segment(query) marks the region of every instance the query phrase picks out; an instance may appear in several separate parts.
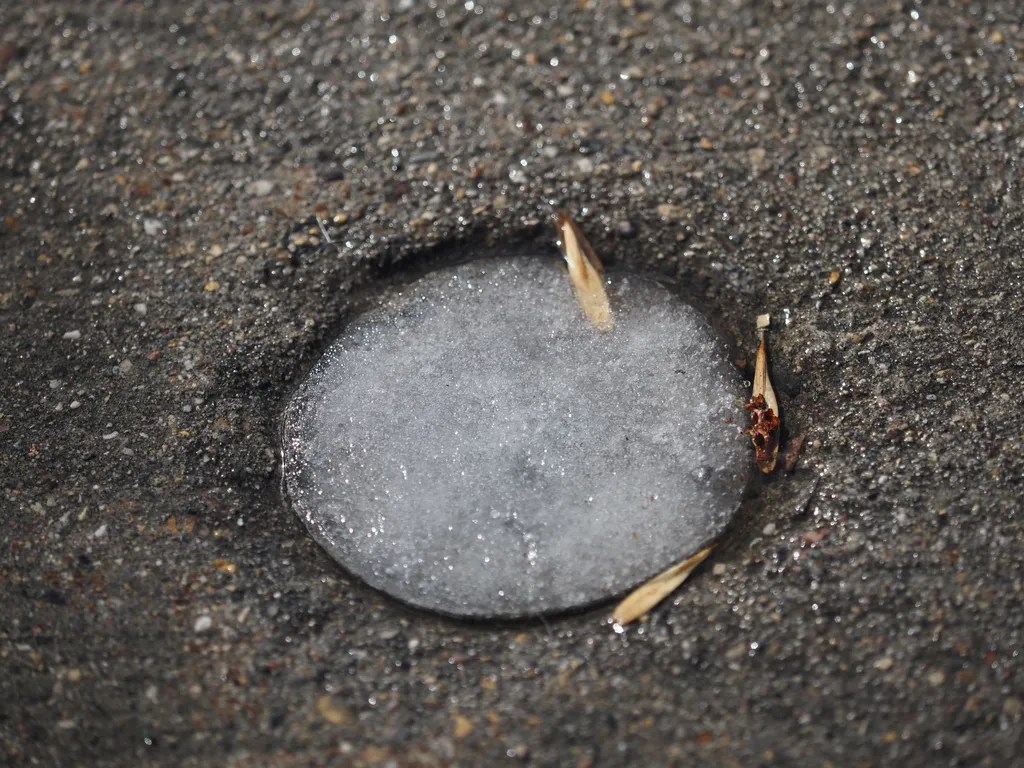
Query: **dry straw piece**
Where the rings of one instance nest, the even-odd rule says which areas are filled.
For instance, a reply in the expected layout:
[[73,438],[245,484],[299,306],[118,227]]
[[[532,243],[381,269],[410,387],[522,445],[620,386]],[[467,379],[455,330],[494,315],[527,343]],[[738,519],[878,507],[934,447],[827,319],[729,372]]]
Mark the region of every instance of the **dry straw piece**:
[[715,546],[710,546],[684,561],[673,566],[659,574],[638,588],[617,605],[612,614],[613,623],[619,627],[624,626],[643,616],[673,592],[687,579],[694,569],[710,555]]
[[760,342],[757,354],[751,401],[745,406],[750,413],[751,426],[747,433],[751,435],[755,450],[755,461],[765,474],[770,473],[775,467],[779,446],[779,428],[780,424],[778,402],[768,374],[765,334],[770,324],[770,315],[764,314],[757,317],[757,328],[760,334]]
[[565,212],[557,212],[554,217],[560,245],[567,263],[570,277],[575,289],[578,300],[586,316],[595,327],[602,331],[610,331],[613,325],[608,297],[604,287],[604,277],[603,268],[599,259],[579,228]]

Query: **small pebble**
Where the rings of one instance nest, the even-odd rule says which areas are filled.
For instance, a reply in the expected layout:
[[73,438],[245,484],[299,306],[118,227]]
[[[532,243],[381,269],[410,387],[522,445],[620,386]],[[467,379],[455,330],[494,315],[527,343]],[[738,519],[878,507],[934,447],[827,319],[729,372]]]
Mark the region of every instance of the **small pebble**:
[[156,236],[163,233],[164,229],[162,221],[155,219],[145,219],[143,222],[143,227],[146,234],[150,236]]
[[681,218],[685,216],[686,212],[682,206],[666,203],[657,206],[656,211],[663,219],[673,220]]
[[148,308],[145,303],[137,303],[132,306],[135,312],[141,315],[146,315]]
[[223,573],[232,574],[237,573],[237,564],[222,558],[218,558],[213,561],[214,568]]
[[75,400],[70,403],[69,407],[72,411],[81,407],[81,403],[79,401]]
[[273,181],[262,179],[251,182],[247,187],[247,191],[254,196],[268,196],[273,190],[275,185]]
[[70,340],[77,340],[81,338],[81,332],[78,330],[67,331],[63,336],[63,339]]
[[91,538],[101,538],[105,536],[108,530],[108,524],[102,524],[91,534]]
[[213,622],[211,617],[207,615],[203,615],[196,619],[194,626],[194,631],[197,633],[202,633],[207,631],[212,628]]
[[829,535],[829,530],[823,528],[807,532],[801,535],[801,540],[808,544],[815,544],[819,543]]
[[335,703],[330,695],[322,695],[317,702],[317,711],[325,721],[333,725],[343,725],[347,723],[349,719],[349,715],[347,711]]
[[874,667],[882,671],[886,671],[890,669],[893,665],[895,661],[890,657],[885,656],[879,659],[874,662]]
[[623,219],[614,221],[612,225],[614,230],[622,237],[631,237],[636,234],[635,228],[629,220]]
[[463,739],[469,736],[473,731],[474,727],[471,721],[461,715],[453,715],[454,735],[456,739]]

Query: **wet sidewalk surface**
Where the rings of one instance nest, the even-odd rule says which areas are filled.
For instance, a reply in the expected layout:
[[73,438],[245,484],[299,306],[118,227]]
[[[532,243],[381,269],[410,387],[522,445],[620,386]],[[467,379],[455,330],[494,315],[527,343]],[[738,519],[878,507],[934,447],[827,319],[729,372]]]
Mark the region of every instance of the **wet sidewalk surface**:
[[[1024,75],[1017,4],[575,2],[562,4],[400,3],[369,4],[6,3],[0,11],[0,763],[15,765],[692,765],[1011,765],[1021,739],[1022,434],[1017,403],[1022,371]],[[609,606],[574,616],[501,625],[450,621],[404,607],[348,576],[311,539],[281,493],[279,416],[298,382],[378,286],[476,250],[513,244],[554,250],[550,213],[570,210],[609,266],[665,277],[713,319],[743,365],[753,360],[755,315],[771,311],[773,372],[789,436],[807,436],[796,470],[753,481],[747,501],[715,553],[674,598],[620,636],[606,622]]]

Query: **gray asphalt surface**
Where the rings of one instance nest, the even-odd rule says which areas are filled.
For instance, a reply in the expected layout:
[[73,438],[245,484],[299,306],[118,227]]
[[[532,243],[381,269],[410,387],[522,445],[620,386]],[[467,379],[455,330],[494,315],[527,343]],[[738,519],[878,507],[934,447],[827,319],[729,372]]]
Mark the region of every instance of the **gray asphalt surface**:
[[[814,2],[318,3],[263,3],[4,2],[0,16],[0,763],[49,766],[476,765],[1022,765],[1021,593],[1022,363],[1024,72],[1018,3]],[[753,482],[747,503],[710,562],[647,622],[619,636],[604,622],[608,610],[509,626],[457,623],[410,610],[351,579],[310,540],[280,491],[278,416],[292,388],[363,298],[395,279],[479,248],[553,247],[547,216],[558,206],[571,211],[609,264],[670,277],[736,342],[736,359],[753,359],[755,314],[772,312],[775,374],[789,433],[808,439],[796,471]]]

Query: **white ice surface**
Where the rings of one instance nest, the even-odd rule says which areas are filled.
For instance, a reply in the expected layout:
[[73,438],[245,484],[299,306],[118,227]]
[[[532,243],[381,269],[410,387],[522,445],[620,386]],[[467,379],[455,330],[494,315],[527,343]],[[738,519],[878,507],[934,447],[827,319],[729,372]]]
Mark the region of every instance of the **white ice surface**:
[[720,533],[739,504],[750,457],[741,431],[743,394],[725,347],[697,312],[654,282],[635,276],[614,276],[610,282],[615,330],[602,334],[586,324],[562,265],[548,258],[483,259],[426,275],[348,325],[295,395],[285,417],[285,481],[295,507],[316,539],[350,572],[405,602],[455,615],[511,617],[562,610],[614,596],[686,556]]

